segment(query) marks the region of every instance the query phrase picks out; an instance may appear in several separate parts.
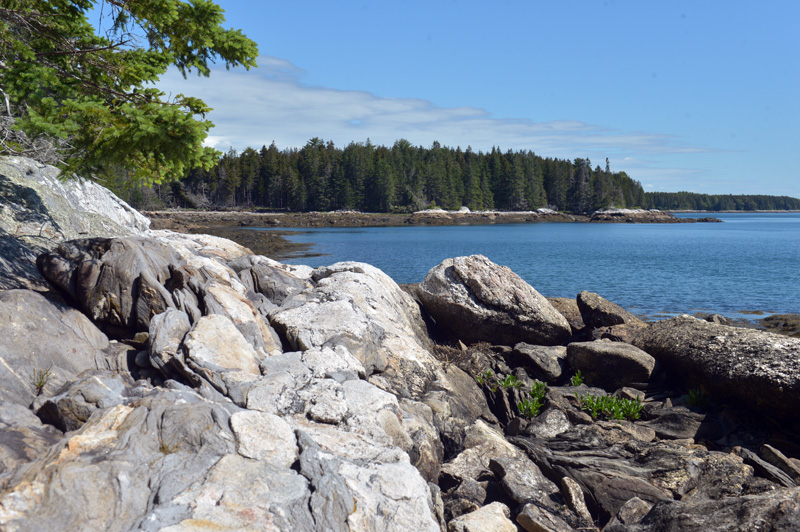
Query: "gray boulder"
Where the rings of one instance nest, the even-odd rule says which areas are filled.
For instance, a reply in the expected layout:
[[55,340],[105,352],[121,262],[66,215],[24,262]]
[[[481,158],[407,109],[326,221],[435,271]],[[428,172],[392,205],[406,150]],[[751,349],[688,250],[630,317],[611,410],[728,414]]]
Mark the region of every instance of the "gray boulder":
[[80,312],[35,292],[27,290],[0,291],[0,395],[0,400],[27,406],[31,404],[37,395],[53,393],[84,370],[108,367],[107,359],[113,356],[114,347],[100,330]]
[[684,380],[691,386],[704,388],[714,400],[731,400],[773,415],[796,416],[800,411],[800,339],[755,330],[725,326],[685,315],[655,323],[635,337],[634,344],[652,355],[676,377]]
[[649,380],[655,366],[655,359],[647,353],[636,347],[628,344],[603,340],[592,342],[575,342],[567,345],[567,360],[571,368],[576,371],[581,371],[587,383],[612,391],[632,383],[642,383]]
[[577,304],[584,322],[588,327],[593,328],[605,327],[627,323],[639,323],[641,320],[629,312],[618,305],[603,298],[597,294],[587,291],[583,291],[577,295]]
[[488,341],[495,344],[513,345],[520,342],[544,345],[555,345],[563,343],[571,336],[571,328],[566,319],[537,291],[508,268],[495,264],[482,255],[447,259],[429,271],[425,279],[420,285],[417,293],[425,308],[439,325],[464,341]]

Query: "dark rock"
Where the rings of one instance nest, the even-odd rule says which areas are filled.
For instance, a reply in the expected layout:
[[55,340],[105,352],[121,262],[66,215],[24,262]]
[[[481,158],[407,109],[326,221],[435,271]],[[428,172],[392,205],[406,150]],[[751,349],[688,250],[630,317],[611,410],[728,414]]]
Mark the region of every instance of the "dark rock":
[[564,520],[550,511],[546,510],[535,504],[531,503],[525,505],[517,517],[517,521],[522,528],[528,532],[574,532],[575,529]]
[[796,338],[800,338],[800,314],[782,314],[769,316],[758,321],[759,325],[768,331]]
[[547,505],[555,506],[560,501],[559,488],[551,481],[544,476],[537,466],[524,456],[517,457],[503,457],[491,458],[489,462],[489,468],[495,475],[497,479],[501,482],[509,497],[518,503],[522,503],[532,499]]
[[634,340],[634,344],[649,353],[665,366],[672,374],[692,387],[702,387],[715,401],[731,400],[770,415],[795,416],[800,412],[800,340],[761,331],[717,325],[686,315],[658,322],[643,330]]
[[797,486],[793,478],[785,472],[771,463],[766,461],[750,450],[737,446],[731,452],[742,458],[745,464],[753,467],[755,474],[783,487],[793,488]]
[[759,453],[762,458],[769,463],[775,466],[791,477],[794,482],[800,481],[800,468],[779,450],[768,444],[764,444],[760,450]]
[[663,409],[657,413],[655,418],[641,424],[654,430],[657,436],[661,438],[680,439],[696,438],[701,429],[705,416],[685,409]]
[[625,503],[619,511],[603,529],[603,532],[609,530],[615,525],[621,524],[628,525],[639,523],[644,517],[651,510],[653,505],[636,497],[634,497]]
[[601,341],[594,342],[575,342],[568,345],[567,350],[567,360],[571,368],[576,371],[581,371],[587,383],[612,391],[631,383],[640,383],[649,380],[655,366],[655,360],[647,353],[631,345],[619,342]]
[[418,294],[426,309],[440,326],[448,330],[456,337],[465,341],[488,341],[501,344],[512,345],[521,342],[544,345],[557,345],[566,341],[571,335],[571,329],[566,319],[540,294],[507,267],[498,266],[485,257],[480,255],[445,260],[430,271],[419,287]]
[[719,500],[693,502],[673,501],[659,503],[638,523],[628,525],[620,523],[607,528],[603,532],[671,532],[679,530],[683,532],[715,532],[768,530],[789,532],[800,529],[800,489],[783,489],[766,494],[727,498]]
[[626,310],[594,293],[586,291],[583,291],[577,295],[577,303],[584,322],[588,327],[593,328],[607,327],[627,323],[636,323],[642,321]]
[[577,333],[585,328],[586,324],[585,324],[576,300],[572,298],[553,298],[547,298],[554,308],[566,318],[572,328],[573,334]]

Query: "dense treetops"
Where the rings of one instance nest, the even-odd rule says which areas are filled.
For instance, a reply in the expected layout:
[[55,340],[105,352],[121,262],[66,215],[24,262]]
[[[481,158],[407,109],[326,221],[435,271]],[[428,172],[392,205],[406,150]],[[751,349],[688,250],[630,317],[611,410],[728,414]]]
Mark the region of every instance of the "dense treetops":
[[754,195],[713,195],[685,192],[670,193],[666,192],[649,192],[645,194],[648,208],[653,208],[663,210],[716,211],[747,211],[762,210],[766,211],[775,210],[800,210],[800,199],[784,196]]
[[[172,65],[185,75],[191,72],[209,75],[209,63],[219,58],[228,66],[255,66],[256,45],[237,30],[223,29],[223,10],[210,0],[1,0],[0,5],[0,93],[2,105],[0,153],[29,155],[72,171],[102,173],[112,169],[128,180],[150,184],[183,177],[191,168],[212,166],[220,154],[201,145],[212,124],[203,118],[210,109],[201,100],[180,94],[171,100],[151,85]],[[98,23],[99,30],[89,22],[89,13]]]
[[304,147],[280,150],[273,144],[258,151],[248,148],[241,153],[231,150],[211,170],[195,169],[181,182],[171,188],[173,199],[182,206],[248,206],[298,211],[354,209],[372,212],[407,212],[436,206],[451,210],[466,206],[473,210],[525,210],[543,207],[581,213],[608,207],[644,207],[645,197],[641,184],[621,172],[611,172],[607,161],[604,169],[598,166],[593,169],[588,159],[563,160],[541,157],[530,151],[502,151],[496,147],[486,153],[446,147],[436,142],[429,148],[414,146],[406,140],[397,140],[392,147],[374,145],[368,140],[363,143],[351,143],[342,149],[314,137]]

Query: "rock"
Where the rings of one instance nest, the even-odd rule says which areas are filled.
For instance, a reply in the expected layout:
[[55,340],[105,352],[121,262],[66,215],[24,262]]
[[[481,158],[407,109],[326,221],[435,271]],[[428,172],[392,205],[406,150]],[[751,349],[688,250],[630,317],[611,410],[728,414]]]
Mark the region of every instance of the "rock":
[[429,488],[418,472],[408,461],[408,455],[398,449],[384,447],[362,435],[343,432],[329,426],[298,421],[296,429],[300,448],[300,470],[314,488],[310,506],[313,516],[322,529],[343,530],[369,530],[439,532],[441,527],[434,519],[433,498]]
[[517,517],[517,521],[526,532],[573,532],[575,529],[558,516],[546,510],[535,504],[530,503],[524,506]]
[[519,343],[515,345],[510,358],[510,364],[514,367],[524,367],[531,377],[550,383],[557,381],[562,375],[567,365],[567,349],[563,346],[537,346],[524,343]]
[[592,340],[606,339],[617,342],[631,343],[633,339],[642,329],[647,327],[649,324],[639,321],[632,322],[593,329],[590,336]]
[[764,444],[761,448],[759,454],[764,460],[778,468],[789,476],[796,483],[800,481],[800,468],[779,450],[768,444]]
[[585,328],[586,324],[585,324],[576,300],[572,298],[561,298],[549,297],[548,300],[554,308],[566,318],[572,328],[573,334],[577,333]]
[[664,409],[656,414],[655,418],[641,424],[652,429],[659,438],[682,439],[686,439],[690,438],[695,439],[701,431],[705,416],[685,409]]
[[160,371],[166,378],[172,378],[179,375],[185,377],[193,378],[192,373],[186,365],[181,347],[186,334],[192,329],[188,316],[184,312],[171,308],[160,314],[154,316],[150,323],[148,339],[148,359],[151,365]]
[[296,276],[282,268],[279,264],[259,256],[250,255],[227,263],[238,275],[248,289],[265,296],[269,302],[276,306],[280,306],[287,297],[312,287],[308,279]]
[[521,451],[505,439],[501,434],[490,427],[484,421],[478,420],[467,431],[463,451],[448,462],[442,465],[442,477],[439,482],[443,487],[456,486],[463,481],[474,479],[478,477],[482,471],[488,470],[490,459],[496,459],[506,457],[518,457],[522,455]]
[[[0,400],[28,407],[38,394],[50,395],[84,370],[106,367],[106,359],[112,356],[113,349],[106,336],[79,311],[68,308],[64,304],[29,290],[0,290]],[[36,389],[36,375],[40,376],[41,391]]]
[[627,323],[636,323],[641,321],[634,315],[615,304],[594,293],[586,291],[583,291],[577,295],[577,304],[584,322],[588,327],[593,328],[605,327]]
[[571,426],[565,414],[561,410],[554,408],[549,408],[542,413],[527,424],[523,431],[525,434],[542,439],[551,439],[568,430]]
[[289,469],[299,457],[299,451],[294,433],[291,427],[279,417],[274,415],[256,411],[244,411],[233,414],[230,418],[230,426],[237,443],[237,452],[244,457],[268,462],[276,468]]
[[583,521],[581,526],[590,527],[593,525],[593,519],[585,503],[583,492],[579,484],[569,477],[563,477],[560,486],[562,495],[567,505],[571,511],[577,515],[579,519]]
[[148,239],[136,237],[121,239],[90,239],[73,241],[61,244],[54,252],[43,254],[37,258],[37,266],[44,277],[67,296],[78,303],[83,311],[92,319],[98,322],[134,331],[147,331],[150,318],[173,304],[168,292],[162,286],[170,277],[169,265],[179,266],[183,263],[172,248]]
[[769,316],[758,321],[761,326],[768,331],[793,337],[800,338],[800,314],[782,314]]
[[368,375],[379,372],[381,387],[403,396],[419,396],[436,376],[434,369],[437,365],[434,358],[426,349],[426,337],[418,306],[388,276],[371,266],[360,263],[340,263],[316,270],[313,276],[316,285],[283,301],[283,306],[270,313],[270,321],[282,337],[286,338],[291,349],[302,351],[317,347],[344,347],[359,360]]
[[513,345],[520,342],[545,345],[556,345],[565,342],[571,335],[571,329],[566,319],[539,293],[508,268],[496,265],[484,256],[474,255],[445,260],[430,271],[419,287],[418,294],[426,309],[439,325],[450,331],[457,337],[466,341],[487,341],[500,344]]
[[203,287],[200,293],[205,309],[205,314],[219,314],[228,317],[244,337],[249,344],[254,347],[260,358],[282,352],[281,341],[277,334],[249,300],[231,287],[219,282],[211,281]]
[[789,531],[800,529],[800,489],[778,490],[767,494],[743,496],[710,501],[694,502],[671,501],[658,503],[652,509],[640,522],[631,524],[616,524],[606,528],[603,532],[665,532],[677,530],[684,532],[720,532],[734,530],[762,530]]
[[[7,530],[47,530],[57,523],[59,528],[74,530],[87,529],[117,531],[137,529],[156,530],[191,517],[190,504],[179,499],[182,492],[199,479],[224,455],[233,453],[233,437],[228,426],[228,414],[225,409],[178,385],[175,389],[157,389],[132,402],[97,411],[78,431],[71,433],[48,452],[29,464],[25,464],[6,475],[3,493],[0,497],[0,528]],[[227,505],[236,489],[255,491],[252,484],[237,486],[234,475],[227,479]],[[93,502],[75,505],[76,500]],[[196,502],[204,504],[202,499],[192,498]],[[230,508],[231,516],[238,510]]]
[[631,525],[639,523],[644,517],[652,509],[653,505],[634,496],[622,506],[619,511],[606,526],[602,531],[605,532],[618,524]]
[[63,437],[63,433],[50,425],[43,424],[41,420],[29,409],[21,405],[8,402],[0,402],[0,475],[5,473],[22,464],[32,461],[43,454]]
[[720,401],[730,400],[771,415],[797,416],[800,397],[800,340],[761,331],[724,326],[685,315],[655,323],[641,332],[633,343],[650,354],[666,367],[671,374],[693,386],[705,389],[710,397]]
[[67,384],[53,396],[46,398],[38,397],[34,404],[34,408],[38,417],[44,422],[54,426],[64,432],[77,430],[89,419],[94,412],[106,409],[143,396],[145,388],[135,388],[135,384],[129,376],[107,371],[95,370],[87,370],[78,375],[78,379]]
[[601,341],[594,342],[575,342],[567,345],[567,360],[571,368],[576,371],[581,371],[586,381],[592,385],[601,387],[611,392],[630,383],[641,383],[649,380],[655,366],[655,359],[647,353],[631,345],[619,342]]
[[732,453],[742,458],[744,463],[750,466],[754,469],[755,474],[783,487],[793,488],[797,486],[796,482],[792,477],[776,466],[766,461],[750,450],[736,446],[732,451]]
[[242,373],[246,380],[254,381],[260,375],[258,354],[229,319],[224,316],[213,314],[201,317],[190,332],[186,334],[183,344],[186,366],[198,375],[207,380],[222,393],[227,393],[228,389],[225,369],[233,373]]
[[544,476],[537,466],[524,456],[504,457],[491,458],[489,462],[489,468],[501,483],[509,497],[519,504],[531,500],[540,501],[544,505],[552,504],[552,500],[556,494],[560,493],[558,487]]
[[148,230],[149,220],[126,204],[109,191],[94,182],[80,178],[61,180],[59,169],[22,157],[0,157],[0,289],[27,289],[48,290],[47,284],[36,269],[33,260],[38,255],[55,247],[62,242],[87,236],[124,236],[140,234]]
[[517,528],[510,519],[510,511],[508,507],[499,502],[494,502],[470,513],[463,515],[452,520],[448,523],[448,532],[516,532]]

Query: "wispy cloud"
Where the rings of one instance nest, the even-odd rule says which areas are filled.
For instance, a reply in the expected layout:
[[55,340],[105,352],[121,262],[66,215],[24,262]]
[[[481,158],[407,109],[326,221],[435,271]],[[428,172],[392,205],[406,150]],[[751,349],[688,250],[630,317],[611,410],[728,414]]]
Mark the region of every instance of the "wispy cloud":
[[[541,155],[562,158],[588,157],[598,163],[609,157],[617,169],[637,168],[643,175],[666,171],[656,160],[672,155],[701,153],[711,151],[687,145],[675,137],[655,133],[621,131],[573,120],[538,122],[529,118],[497,118],[486,110],[472,107],[446,108],[423,99],[407,98],[386,98],[366,92],[314,86],[306,82],[307,72],[289,62],[275,57],[261,56],[257,70],[216,71],[208,78],[191,77],[186,81],[178,73],[170,73],[161,80],[160,87],[168,92],[190,94],[204,99],[215,111],[209,116],[216,125],[207,142],[219,149],[253,147],[257,148],[275,141],[279,148],[304,145],[312,136],[331,141],[342,147],[352,141],[364,141],[368,138],[375,144],[392,145],[396,139],[404,138],[416,145],[429,146],[435,139],[444,145],[487,151],[496,146],[503,149],[532,150]],[[687,171],[675,169],[669,173],[676,175]]]

